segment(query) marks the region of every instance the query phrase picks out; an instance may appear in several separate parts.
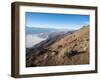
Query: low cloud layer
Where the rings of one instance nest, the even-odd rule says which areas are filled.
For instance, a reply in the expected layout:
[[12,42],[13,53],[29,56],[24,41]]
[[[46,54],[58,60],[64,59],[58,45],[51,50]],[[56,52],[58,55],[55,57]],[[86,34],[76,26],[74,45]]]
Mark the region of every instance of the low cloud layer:
[[32,34],[28,34],[27,36],[26,34],[26,48],[31,47],[35,45],[44,40],[46,39],[42,38],[41,38],[36,35]]

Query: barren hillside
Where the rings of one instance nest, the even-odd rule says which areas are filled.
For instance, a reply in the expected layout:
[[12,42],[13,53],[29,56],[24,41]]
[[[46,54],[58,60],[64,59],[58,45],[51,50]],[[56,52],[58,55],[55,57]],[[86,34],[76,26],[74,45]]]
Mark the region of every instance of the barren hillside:
[[89,27],[84,27],[74,32],[67,34],[60,35],[56,37],[42,42],[35,46],[35,48],[27,49],[26,60],[26,65],[27,67],[42,66],[49,66],[64,65],[72,65],[85,64],[89,64]]

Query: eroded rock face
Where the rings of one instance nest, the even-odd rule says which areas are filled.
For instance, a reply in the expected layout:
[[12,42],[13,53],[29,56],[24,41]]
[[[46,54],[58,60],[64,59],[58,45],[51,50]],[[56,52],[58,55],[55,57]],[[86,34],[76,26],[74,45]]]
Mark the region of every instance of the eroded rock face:
[[37,48],[35,48],[28,49],[27,53],[28,52],[26,57],[27,57],[26,61],[26,65],[27,67],[42,66],[49,66],[64,65],[72,65],[85,64],[89,64],[89,27],[84,27],[68,35],[65,34],[61,35],[58,36],[52,39],[42,42],[35,47]]

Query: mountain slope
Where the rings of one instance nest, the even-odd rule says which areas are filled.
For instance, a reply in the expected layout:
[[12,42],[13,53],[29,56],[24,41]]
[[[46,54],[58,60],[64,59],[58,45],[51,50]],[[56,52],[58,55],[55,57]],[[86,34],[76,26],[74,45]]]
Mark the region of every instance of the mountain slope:
[[26,65],[27,67],[38,66],[49,66],[64,65],[69,65],[84,64],[89,64],[89,27],[84,27],[74,32],[67,34],[63,34],[49,40],[44,41],[40,43],[33,48],[27,49],[27,50],[26,53],[27,51],[26,57],[27,57],[26,61]]

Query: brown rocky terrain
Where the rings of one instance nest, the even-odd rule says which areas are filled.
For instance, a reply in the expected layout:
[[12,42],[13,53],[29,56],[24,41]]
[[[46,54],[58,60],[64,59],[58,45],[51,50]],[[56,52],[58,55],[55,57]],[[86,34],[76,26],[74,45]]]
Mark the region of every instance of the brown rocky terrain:
[[52,39],[47,40],[42,42],[35,46],[35,48],[33,48],[27,49],[26,60],[26,67],[42,66],[49,66],[64,65],[74,65],[85,64],[89,64],[89,27],[84,27],[74,32],[68,34],[60,35]]

